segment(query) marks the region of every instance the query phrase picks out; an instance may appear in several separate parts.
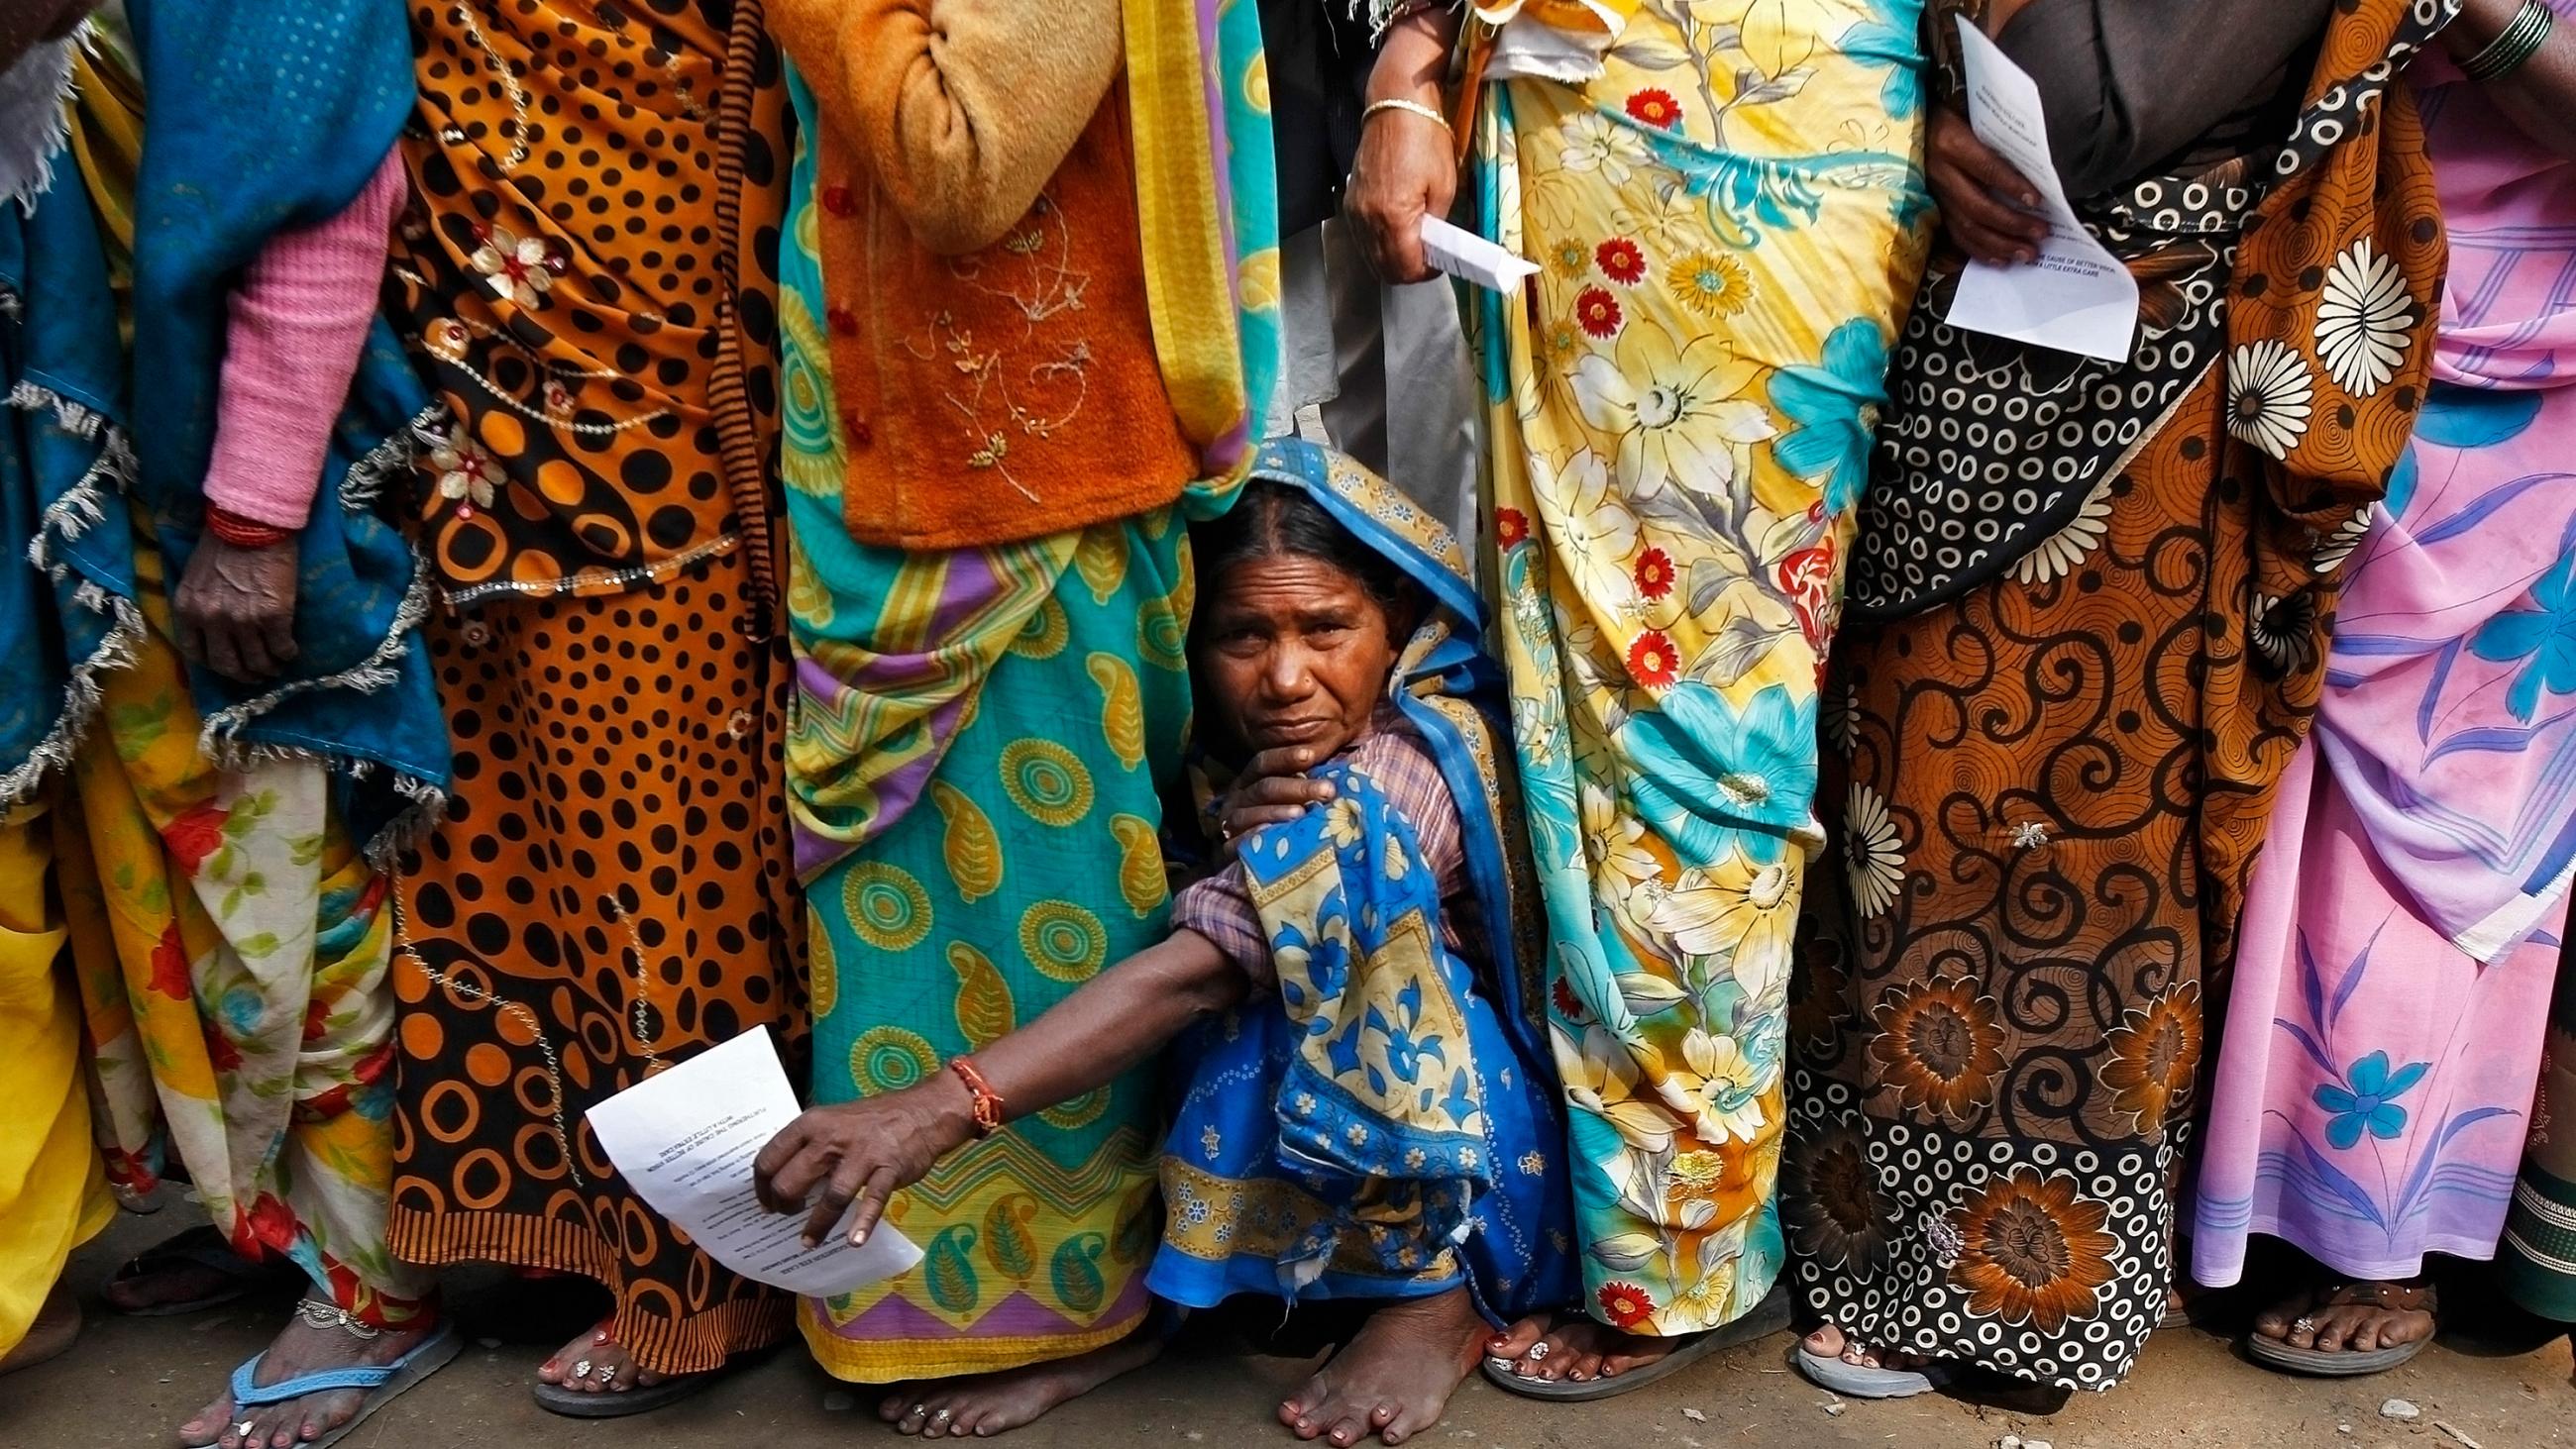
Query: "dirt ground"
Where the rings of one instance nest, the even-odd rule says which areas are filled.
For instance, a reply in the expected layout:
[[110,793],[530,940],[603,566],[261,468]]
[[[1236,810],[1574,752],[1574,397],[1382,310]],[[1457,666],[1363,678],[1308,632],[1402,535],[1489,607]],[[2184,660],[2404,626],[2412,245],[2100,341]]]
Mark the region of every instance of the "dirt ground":
[[[2066,1449],[2274,1445],[2366,1449],[2500,1449],[2576,1443],[2576,1405],[2568,1340],[2516,1322],[2505,1340],[2474,1340],[2457,1326],[2507,1320],[2455,1291],[2452,1333],[2410,1366],[2380,1378],[2342,1383],[2281,1378],[2245,1364],[2228,1339],[2200,1329],[2159,1335],[2128,1384],[2106,1395],[2080,1397],[2048,1417],[1946,1398],[1841,1406],[1784,1368],[1786,1337],[1714,1358],[1664,1383],[1604,1404],[1536,1406],[1471,1379],[1442,1423],[1413,1442],[1443,1449],[1553,1449],[1612,1444],[1623,1449],[1712,1449],[1748,1445],[1994,1449],[2009,1435]],[[791,1345],[693,1400],[651,1416],[604,1423],[567,1422],[537,1409],[523,1388],[534,1363],[580,1327],[583,1304],[485,1272],[460,1275],[449,1292],[470,1343],[456,1363],[373,1418],[346,1442],[348,1449],[562,1446],[627,1449],[701,1449],[728,1443],[770,1449],[896,1442],[863,1391],[831,1382]],[[186,1319],[121,1319],[100,1311],[93,1288],[116,1262],[192,1220],[187,1207],[125,1219],[72,1263],[93,1314],[80,1346],[63,1359],[0,1381],[0,1443],[42,1449],[164,1445],[235,1364],[264,1345],[292,1300],[284,1294]],[[1226,1333],[1192,1332],[1160,1363],[1007,1438],[1025,1449],[1101,1449],[1114,1445],[1293,1445],[1271,1417],[1275,1400],[1307,1371],[1309,1360],[1250,1354]],[[2410,1399],[2421,1412],[2411,1424],[2381,1417],[2384,1400]]]

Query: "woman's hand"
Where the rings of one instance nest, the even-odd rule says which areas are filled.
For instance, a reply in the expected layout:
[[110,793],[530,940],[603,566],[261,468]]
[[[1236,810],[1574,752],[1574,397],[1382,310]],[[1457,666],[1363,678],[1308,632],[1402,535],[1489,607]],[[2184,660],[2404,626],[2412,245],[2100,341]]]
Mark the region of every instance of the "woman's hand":
[[273,678],[298,655],[293,631],[298,589],[298,542],[294,535],[262,548],[230,544],[209,530],[191,556],[174,600],[177,641],[184,654],[228,679],[249,684]]
[[1940,106],[1931,115],[1926,151],[1927,179],[1950,237],[1975,260],[2001,265],[2031,262],[2048,233],[2048,223],[2028,209],[2040,205],[2037,188],[1978,138],[1966,117],[1951,107]]
[[893,1191],[919,1181],[939,1159],[973,1137],[973,1095],[958,1078],[942,1070],[935,1079],[895,1093],[805,1111],[766,1145],[754,1163],[755,1189],[765,1208],[780,1214],[803,1210],[818,1187],[803,1237],[809,1247],[820,1243],[855,1200],[858,1206],[848,1239],[853,1246],[863,1242],[880,1218]]
[[1235,782],[1220,808],[1221,861],[1233,859],[1241,839],[1256,829],[1297,819],[1310,806],[1332,800],[1334,788],[1328,783],[1307,778],[1303,773],[1313,762],[1311,750],[1300,747],[1280,747],[1258,753]]
[[[1424,216],[1446,217],[1456,194],[1458,174],[1455,138],[1447,127],[1420,114],[1391,107],[1368,114],[1344,197],[1344,219],[1359,232],[1363,253],[1382,282],[1400,284],[1424,281],[1435,275],[1425,257],[1419,231]],[[1442,84],[1458,18],[1450,11],[1426,11],[1408,17],[1389,30],[1367,88],[1369,100],[1400,99],[1441,111]]]

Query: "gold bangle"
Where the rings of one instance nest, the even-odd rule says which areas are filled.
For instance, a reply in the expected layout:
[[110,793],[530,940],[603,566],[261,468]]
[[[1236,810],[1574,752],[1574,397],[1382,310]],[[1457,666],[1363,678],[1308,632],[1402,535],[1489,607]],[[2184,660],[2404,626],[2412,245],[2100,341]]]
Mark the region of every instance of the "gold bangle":
[[1454,129],[1446,116],[1433,107],[1404,98],[1386,98],[1369,103],[1360,116],[1364,124],[1370,117],[1384,111],[1400,111],[1430,120],[1454,136]]

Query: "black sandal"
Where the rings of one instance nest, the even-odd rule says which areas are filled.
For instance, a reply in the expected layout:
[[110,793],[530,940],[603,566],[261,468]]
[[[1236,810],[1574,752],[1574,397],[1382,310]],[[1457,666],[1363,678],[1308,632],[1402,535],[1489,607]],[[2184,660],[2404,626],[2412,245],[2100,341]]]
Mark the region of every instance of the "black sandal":
[[192,1266],[212,1271],[225,1279],[221,1286],[196,1298],[158,1303],[131,1309],[121,1308],[108,1299],[111,1310],[130,1317],[180,1316],[209,1310],[242,1299],[280,1274],[274,1265],[247,1260],[233,1250],[224,1236],[211,1225],[201,1225],[179,1233],[143,1251],[116,1270],[107,1285],[125,1284],[175,1267]]
[[[2248,1356],[2266,1367],[2317,1377],[2358,1377],[2381,1373],[2404,1364],[2420,1354],[2433,1341],[2434,1332],[2412,1342],[2370,1350],[2335,1350],[2303,1349],[2257,1331],[2249,1334],[2245,1345]],[[2308,1310],[2292,1322],[2292,1332],[2309,1321],[2309,1314],[2328,1308],[2359,1306],[2399,1313],[2422,1312],[2435,1320],[2435,1334],[2439,1327],[2438,1294],[2431,1283],[2411,1284],[2331,1281],[2312,1291]]]

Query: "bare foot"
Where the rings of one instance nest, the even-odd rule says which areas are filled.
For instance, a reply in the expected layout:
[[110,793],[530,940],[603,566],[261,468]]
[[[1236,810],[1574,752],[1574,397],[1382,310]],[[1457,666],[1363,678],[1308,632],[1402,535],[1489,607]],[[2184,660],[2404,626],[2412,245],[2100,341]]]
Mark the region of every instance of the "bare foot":
[[1278,1409],[1280,1420],[1301,1439],[1321,1438],[1342,1449],[1373,1433],[1388,1445],[1395,1445],[1437,1422],[1450,1396],[1474,1367],[1490,1332],[1464,1286],[1431,1297],[1392,1303],[1375,1311],[1360,1332]]
[[17,1346],[0,1359],[0,1376],[29,1368],[59,1356],[73,1346],[82,1326],[82,1316],[77,1300],[64,1284],[57,1282]]
[[890,1392],[880,1403],[879,1416],[902,1433],[926,1437],[988,1437],[1030,1423],[1054,1407],[1152,1361],[1163,1351],[1164,1337],[1142,1329],[1117,1342],[1083,1354],[995,1373],[928,1382]]
[[2407,1283],[2369,1282],[2324,1285],[2292,1295],[2256,1317],[2255,1333],[2295,1348],[2328,1352],[2367,1352],[2420,1342],[2431,1337],[2436,1329],[2436,1305],[2431,1289],[2419,1280]]
[[[365,1401],[364,1389],[341,1389],[314,1393],[283,1401],[237,1409],[228,1390],[179,1429],[182,1444],[238,1449],[282,1449],[320,1437],[352,1420]],[[317,1327],[300,1315],[292,1318],[269,1347],[252,1381],[263,1386],[322,1370],[389,1365],[426,1339],[437,1328],[434,1319],[363,1340],[340,1326]]]
[[663,1382],[666,1376],[640,1366],[612,1336],[613,1316],[571,1341],[554,1356],[543,1362],[536,1371],[540,1381],[574,1392],[615,1393]]
[[1801,1344],[1806,1351],[1819,1358],[1836,1359],[1853,1366],[1901,1371],[1920,1371],[1928,1360],[1921,1356],[1865,1344],[1845,1334],[1838,1326],[1828,1324],[1806,1337]]
[[1502,1334],[1491,1337],[1482,1350],[1495,1360],[1508,1362],[1514,1375],[1543,1382],[1564,1379],[1580,1382],[1614,1377],[1655,1362],[1685,1343],[1685,1339],[1629,1334],[1576,1313],[1552,1320],[1540,1317],[1524,1318]]

